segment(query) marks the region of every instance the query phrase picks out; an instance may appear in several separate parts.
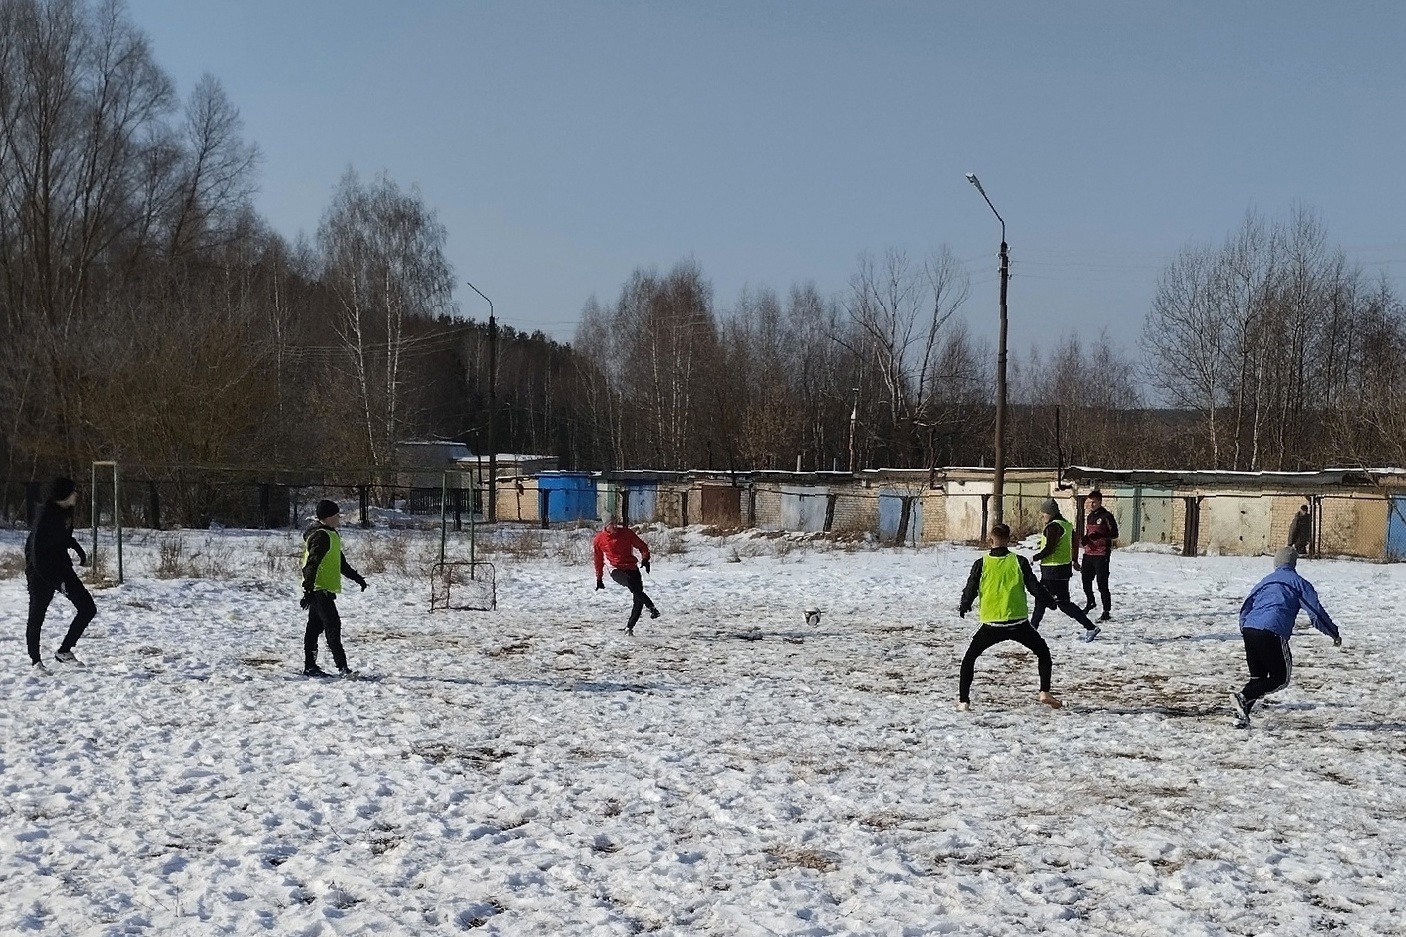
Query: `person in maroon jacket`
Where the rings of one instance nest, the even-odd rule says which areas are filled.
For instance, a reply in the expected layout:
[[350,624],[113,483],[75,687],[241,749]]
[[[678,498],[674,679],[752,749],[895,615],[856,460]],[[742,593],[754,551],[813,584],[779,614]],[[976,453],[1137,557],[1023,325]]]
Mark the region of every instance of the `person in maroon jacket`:
[[[604,589],[603,572],[606,561],[612,567],[610,575],[613,580],[630,591],[633,597],[633,606],[625,630],[631,636],[644,608],[648,608],[652,619],[659,617],[660,613],[644,590],[640,567],[647,573],[650,569],[650,553],[648,545],[630,528],[621,524],[612,516],[593,540],[593,556],[597,590]],[[636,559],[636,550],[640,555],[640,561]]]
[[1096,489],[1089,492],[1086,499],[1087,510],[1081,542],[1082,552],[1081,572],[1086,601],[1083,609],[1086,613],[1096,606],[1093,589],[1096,580],[1103,609],[1099,621],[1110,621],[1111,597],[1108,583],[1111,554],[1114,541],[1120,536],[1116,519],[1112,513],[1104,507],[1101,491]]

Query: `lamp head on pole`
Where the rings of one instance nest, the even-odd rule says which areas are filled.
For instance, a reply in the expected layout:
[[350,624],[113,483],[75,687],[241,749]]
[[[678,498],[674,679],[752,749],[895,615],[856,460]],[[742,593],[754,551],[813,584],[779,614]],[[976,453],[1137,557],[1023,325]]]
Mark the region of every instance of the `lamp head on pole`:
[[1005,243],[1005,224],[1003,219],[986,193],[975,173],[969,172],[965,174],[967,179],[978,191],[983,197],[1002,226],[1002,242]]

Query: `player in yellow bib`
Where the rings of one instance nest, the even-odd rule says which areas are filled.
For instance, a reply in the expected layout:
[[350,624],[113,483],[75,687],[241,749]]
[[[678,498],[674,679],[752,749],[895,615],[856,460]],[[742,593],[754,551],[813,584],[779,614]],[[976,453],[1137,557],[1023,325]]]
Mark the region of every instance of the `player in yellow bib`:
[[1038,629],[1046,608],[1057,608],[1084,628],[1084,640],[1091,643],[1101,632],[1101,628],[1093,623],[1084,611],[1072,602],[1070,595],[1070,583],[1073,568],[1077,568],[1073,543],[1074,526],[1061,515],[1057,501],[1046,499],[1039,508],[1046,524],[1040,536],[1040,549],[1031,559],[1040,564],[1040,582],[1048,596],[1047,601],[1038,602],[1031,619],[1032,626]]
[[317,665],[319,636],[324,634],[339,674],[344,677],[357,677],[356,673],[350,669],[341,640],[341,624],[335,597],[341,592],[343,575],[366,590],[366,580],[348,563],[342,553],[340,535],[337,529],[340,522],[340,509],[334,501],[321,500],[316,507],[317,522],[304,533],[305,547],[302,574],[303,595],[300,606],[308,611],[308,620],[304,640],[305,662],[304,672],[306,676],[326,677],[331,676]]
[[977,604],[981,626],[973,638],[961,664],[958,710],[970,710],[970,690],[977,658],[989,648],[1005,641],[1016,641],[1037,655],[1039,676],[1039,701],[1056,709],[1063,705],[1051,692],[1052,660],[1048,645],[1030,622],[1026,590],[1039,602],[1047,598],[1045,590],[1036,579],[1028,561],[1009,550],[1010,529],[1005,523],[992,526],[989,539],[992,549],[974,563],[961,598],[958,614],[964,617]]

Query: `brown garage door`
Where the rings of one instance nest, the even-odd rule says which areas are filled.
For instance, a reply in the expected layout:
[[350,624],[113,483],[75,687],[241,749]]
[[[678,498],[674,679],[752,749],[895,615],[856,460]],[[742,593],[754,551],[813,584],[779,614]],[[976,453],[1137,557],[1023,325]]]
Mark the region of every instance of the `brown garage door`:
[[741,489],[729,486],[703,486],[701,490],[702,520],[704,524],[728,527],[740,527],[740,501]]

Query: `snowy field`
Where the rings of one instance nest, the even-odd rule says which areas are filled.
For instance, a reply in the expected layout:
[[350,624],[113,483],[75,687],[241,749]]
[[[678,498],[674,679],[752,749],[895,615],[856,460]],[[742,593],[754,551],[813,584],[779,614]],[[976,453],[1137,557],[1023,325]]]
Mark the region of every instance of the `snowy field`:
[[[422,571],[438,537],[349,530],[345,549],[372,589],[343,597],[344,641],[362,682],[303,679],[293,533],[139,534],[127,555],[127,584],[95,592],[100,614],[76,650],[87,666],[31,677],[23,645],[25,588],[13,569],[19,535],[0,532],[0,702],[0,933],[58,935],[786,934],[791,935],[1203,935],[1406,934],[1406,643],[1399,611],[1406,567],[1331,560],[1301,563],[1344,633],[1341,650],[1301,621],[1292,686],[1258,711],[1251,731],[1233,729],[1225,700],[1246,677],[1235,611],[1270,560],[1123,552],[1114,556],[1115,620],[1092,646],[1057,612],[1045,619],[1063,711],[1037,704],[1034,658],[1009,643],[979,664],[971,714],[955,712],[957,665],[976,624],[954,611],[974,549],[952,545],[907,549],[645,530],[657,553],[647,585],[665,616],[624,636],[625,590],[593,591],[586,532],[512,532],[497,551],[499,611],[430,613]],[[57,599],[44,633],[46,656],[58,645],[70,606]],[[805,626],[804,607],[824,609],[819,626]]]

